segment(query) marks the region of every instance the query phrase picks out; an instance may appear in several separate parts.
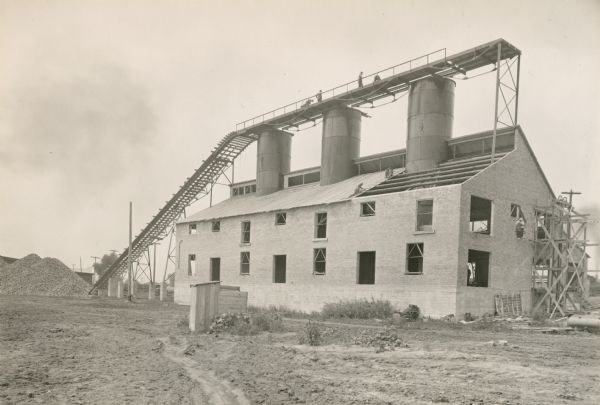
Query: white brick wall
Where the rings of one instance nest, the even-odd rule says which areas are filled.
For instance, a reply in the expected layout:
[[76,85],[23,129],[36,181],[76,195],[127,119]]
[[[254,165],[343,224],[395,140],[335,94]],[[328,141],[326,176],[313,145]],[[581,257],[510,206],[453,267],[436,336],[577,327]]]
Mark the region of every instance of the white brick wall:
[[[459,257],[457,314],[462,315],[467,312],[476,315],[494,312],[494,304],[493,295],[500,293],[521,293],[523,309],[528,310],[531,305],[531,268],[533,255],[534,207],[548,205],[553,197],[519,133],[515,140],[515,151],[486,170],[463,184],[462,188],[461,205],[460,246]],[[471,194],[492,200],[492,235],[482,235],[469,232],[469,215]],[[467,276],[467,258],[469,249],[481,250],[491,252],[488,288],[466,286]],[[515,221],[510,215],[511,203],[520,204],[526,219],[526,231],[523,239],[517,239],[514,232]]]
[[[189,303],[189,283],[209,280],[209,257],[221,257],[221,281],[227,285],[236,285],[249,292],[249,305],[281,305],[306,311],[319,310],[324,303],[347,299],[366,298],[387,299],[400,309],[415,303],[427,314],[439,316],[453,312],[456,304],[456,269],[458,245],[458,228],[460,189],[459,185],[433,189],[424,189],[372,197],[359,198],[326,206],[304,207],[287,211],[287,225],[274,226],[275,213],[261,213],[243,217],[225,218],[221,220],[221,233],[212,233],[209,222],[198,223],[198,235],[187,235],[187,224],[178,225],[177,235],[182,263],[176,277],[176,303]],[[434,198],[434,234],[416,234],[416,200]],[[357,254],[361,251],[376,251],[376,272],[374,285],[357,285]],[[425,246],[424,273],[420,275],[405,275],[406,243],[423,242]],[[287,254],[287,284],[273,284],[273,255]],[[314,217],[316,212],[328,212],[327,240],[314,240]],[[313,248],[327,248],[327,270],[325,275],[313,275]],[[251,244],[247,246],[240,245],[242,220],[250,220],[252,224]],[[376,200],[376,215],[372,217],[360,217],[360,202]],[[250,275],[240,275],[240,251],[251,251]],[[199,275],[187,277],[187,255],[195,253],[199,266]]]
[[[500,292],[521,292],[525,309],[530,306],[533,217],[533,206],[548,204],[551,195],[521,138],[517,135],[515,151],[493,166],[464,184],[360,198],[333,204],[287,210],[287,225],[275,226],[275,212],[221,219],[221,232],[211,232],[211,221],[198,223],[197,235],[188,235],[188,224],[177,225],[179,268],[176,274],[175,302],[189,304],[189,283],[209,280],[210,257],[221,257],[221,280],[223,284],[238,286],[248,293],[248,304],[261,306],[278,305],[305,311],[320,310],[325,303],[360,298],[388,299],[400,310],[411,304],[417,304],[425,314],[436,317],[453,313],[462,318],[466,312],[477,315],[493,311],[493,294]],[[466,272],[468,248],[491,252],[489,288],[466,287]],[[492,235],[469,233],[470,195],[493,199]],[[357,285],[357,253],[361,251],[376,251],[375,285]],[[416,234],[416,200],[434,199],[434,234]],[[406,275],[406,243],[423,242],[425,248],[424,271],[422,275]],[[525,239],[518,240],[514,233],[514,221],[510,216],[510,202],[518,203],[524,211],[527,221]],[[273,284],[273,255],[287,255],[287,283]],[[328,212],[327,240],[314,241],[314,218],[316,212]],[[313,248],[325,247],[327,251],[327,270],[325,275],[313,275]],[[245,220],[251,220],[251,244],[246,246],[241,244],[241,222]],[[376,216],[360,217],[360,202],[376,201]],[[240,275],[240,255],[241,251],[250,251],[250,275]],[[196,255],[198,273],[190,277],[187,273],[187,256],[192,253]]]

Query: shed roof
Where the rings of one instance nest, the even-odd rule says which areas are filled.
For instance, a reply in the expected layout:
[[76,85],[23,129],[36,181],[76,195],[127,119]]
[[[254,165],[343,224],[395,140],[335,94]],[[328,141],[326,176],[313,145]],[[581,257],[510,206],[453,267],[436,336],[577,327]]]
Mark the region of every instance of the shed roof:
[[254,193],[232,197],[217,204],[212,207],[203,210],[178,222],[186,223],[265,212],[269,212],[302,207],[329,204],[351,199],[356,195],[357,187],[361,185],[360,192],[370,188],[386,179],[384,171],[355,176],[337,183],[321,187],[318,182],[305,185],[287,188],[268,195],[258,196]]

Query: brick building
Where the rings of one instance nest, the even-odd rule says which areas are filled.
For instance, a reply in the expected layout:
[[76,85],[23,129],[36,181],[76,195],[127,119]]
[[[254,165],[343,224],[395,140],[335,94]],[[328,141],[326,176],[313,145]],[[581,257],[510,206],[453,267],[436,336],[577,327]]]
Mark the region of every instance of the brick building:
[[417,304],[424,314],[436,317],[453,313],[461,316],[466,312],[477,315],[494,311],[494,294],[520,292],[525,310],[531,305],[531,266],[533,254],[534,207],[550,204],[553,193],[520,127],[500,129],[494,139],[492,131],[452,138],[454,82],[446,79],[427,78],[412,84],[409,93],[407,148],[360,158],[360,112],[342,105],[324,114],[321,167],[290,172],[291,136],[285,132],[265,129],[258,138],[256,180],[232,185],[230,198],[177,223],[177,266],[175,284],[175,303],[189,304],[189,283],[216,280],[248,290],[249,304],[259,306],[280,305],[305,311],[318,310],[326,303],[346,299],[386,299],[399,308]]

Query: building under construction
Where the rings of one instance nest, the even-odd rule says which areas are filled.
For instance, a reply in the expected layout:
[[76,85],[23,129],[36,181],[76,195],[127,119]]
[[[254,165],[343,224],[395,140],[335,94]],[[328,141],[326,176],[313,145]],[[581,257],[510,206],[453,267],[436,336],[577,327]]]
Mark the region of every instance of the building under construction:
[[[585,302],[585,236],[575,231],[556,231],[556,225],[579,214],[556,198],[522,130],[517,123],[520,51],[504,40],[499,40],[447,57],[445,50],[420,57],[240,123],[138,236],[132,245],[134,260],[155,240],[177,231],[169,249],[175,259],[175,303],[189,304],[190,284],[209,281],[238,286],[248,292],[249,304],[260,306],[281,306],[304,311],[318,310],[327,302],[358,299],[386,299],[399,308],[416,303],[426,315],[434,316],[493,313],[498,308],[498,296],[519,297],[519,307],[529,311],[534,306],[561,313]],[[496,77],[495,115],[488,132],[453,136],[454,98],[457,78],[468,79],[471,72],[490,66]],[[370,156],[360,156],[361,129],[362,107],[393,102],[401,94],[409,94],[407,120],[406,148]],[[199,195],[206,195],[246,146],[257,140],[256,180],[230,184],[230,198],[186,218],[181,213]],[[320,122],[322,127],[321,166],[291,172],[292,132],[307,124]],[[98,284],[124,270],[127,250]]]

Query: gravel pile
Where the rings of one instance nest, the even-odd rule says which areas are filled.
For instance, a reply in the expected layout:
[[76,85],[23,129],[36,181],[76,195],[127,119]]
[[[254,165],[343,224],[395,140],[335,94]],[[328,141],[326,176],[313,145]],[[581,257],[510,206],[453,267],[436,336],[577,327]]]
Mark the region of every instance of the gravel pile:
[[23,258],[7,265],[0,266],[0,294],[29,295],[60,296],[75,296],[87,295],[89,289],[89,285],[73,272],[63,263],[57,259],[49,257],[42,259],[36,254],[31,254]]

